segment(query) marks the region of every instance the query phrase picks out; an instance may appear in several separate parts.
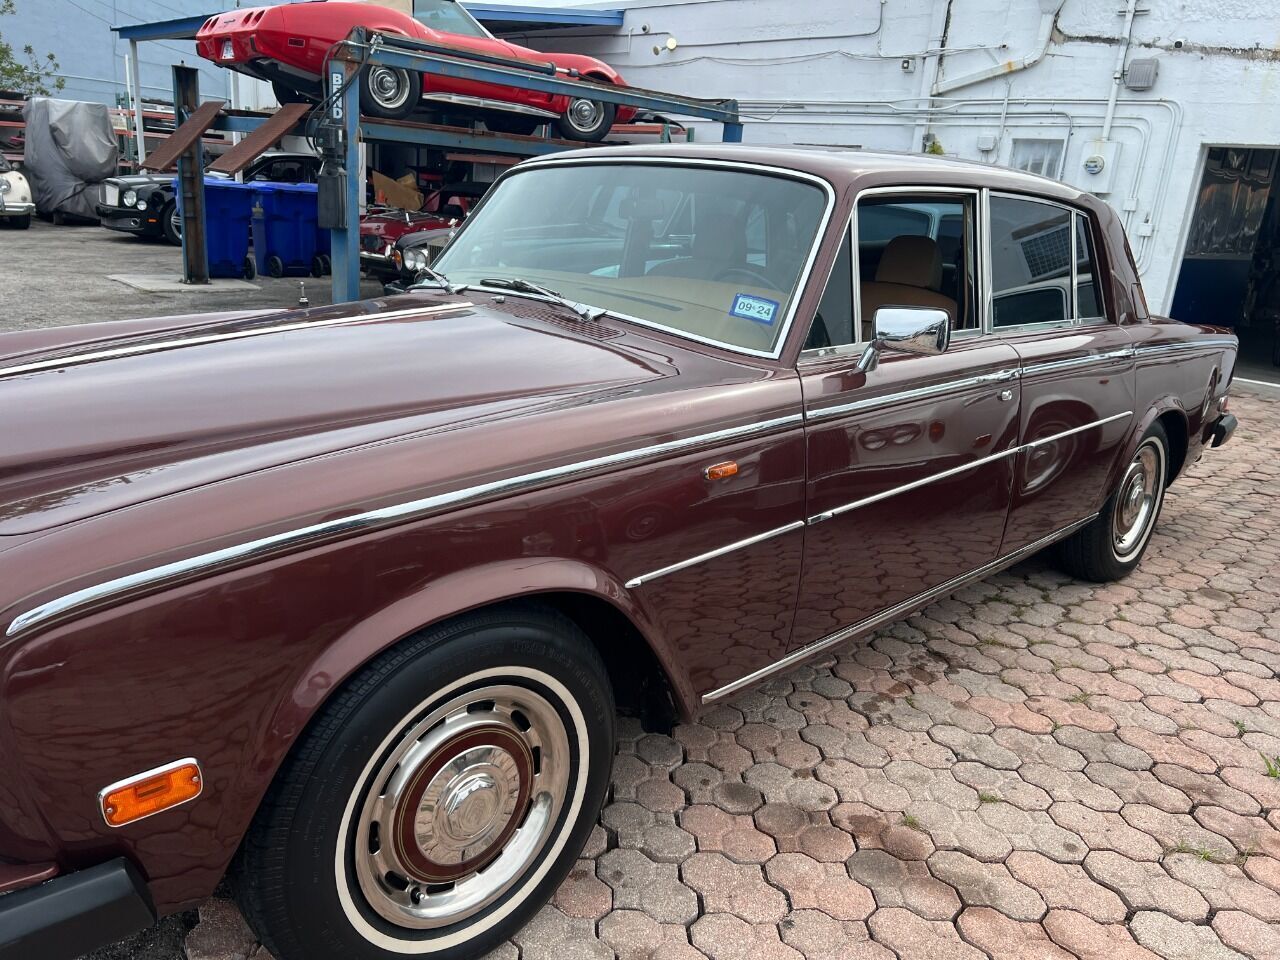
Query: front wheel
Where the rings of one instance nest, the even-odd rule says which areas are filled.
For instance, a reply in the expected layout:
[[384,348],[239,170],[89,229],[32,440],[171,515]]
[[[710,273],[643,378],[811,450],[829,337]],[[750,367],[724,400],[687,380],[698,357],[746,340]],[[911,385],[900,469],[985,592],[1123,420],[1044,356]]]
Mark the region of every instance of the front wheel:
[[1168,479],[1169,443],[1165,430],[1158,421],[1148,429],[1121,475],[1118,487],[1107,500],[1097,518],[1067,539],[1060,546],[1059,556],[1064,570],[1079,578],[1099,582],[1119,580],[1135,570],[1145,551],[1159,516]]
[[362,113],[371,117],[387,119],[403,119],[411,114],[418,105],[421,97],[421,75],[415,71],[381,65],[371,65],[362,69],[360,75],[360,101]]
[[480,956],[516,931],[551,895],[572,866],[595,822],[607,788],[614,746],[614,702],[601,657],[573,623],[550,609],[512,605],[472,614],[410,638],[365,666],[320,712],[287,759],[243,844],[236,868],[237,892],[246,916],[278,960],[389,960],[415,955],[450,960]]
[[159,217],[163,237],[169,243],[176,246],[181,246],[182,240],[182,219],[175,200],[170,200],[163,207]]
[[597,142],[603,139],[611,129],[616,113],[616,105],[583,98],[572,98],[565,112],[555,123],[563,138],[587,142]]

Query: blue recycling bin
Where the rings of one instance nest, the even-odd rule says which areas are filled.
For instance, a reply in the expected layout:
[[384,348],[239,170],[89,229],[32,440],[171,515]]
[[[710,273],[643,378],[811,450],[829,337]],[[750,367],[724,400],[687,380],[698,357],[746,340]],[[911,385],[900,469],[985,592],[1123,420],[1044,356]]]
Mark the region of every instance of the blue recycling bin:
[[[215,278],[252,277],[255,271],[253,263],[248,254],[250,234],[252,199],[251,185],[228,179],[204,178],[206,248],[210,276]],[[175,195],[181,210],[181,191],[175,178],[174,185]]]
[[328,271],[328,232],[319,230],[317,224],[317,186],[313,184],[255,182],[249,185],[253,190],[252,227],[254,254],[258,271],[274,277],[308,275],[321,275]]

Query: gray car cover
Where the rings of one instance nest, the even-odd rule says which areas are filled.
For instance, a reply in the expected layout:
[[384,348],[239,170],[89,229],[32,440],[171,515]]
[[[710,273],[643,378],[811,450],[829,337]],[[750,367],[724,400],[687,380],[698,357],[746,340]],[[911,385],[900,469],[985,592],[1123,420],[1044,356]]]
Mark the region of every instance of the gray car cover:
[[31,184],[37,211],[47,215],[56,213],[96,220],[95,205],[99,198],[101,181],[116,174],[118,163],[118,147],[106,105],[32,96],[24,106],[25,132],[24,170]]

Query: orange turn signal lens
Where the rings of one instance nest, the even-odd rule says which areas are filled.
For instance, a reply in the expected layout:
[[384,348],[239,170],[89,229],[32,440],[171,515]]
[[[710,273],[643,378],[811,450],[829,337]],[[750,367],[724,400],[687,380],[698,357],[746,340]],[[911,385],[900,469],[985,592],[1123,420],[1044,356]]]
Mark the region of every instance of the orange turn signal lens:
[[727,461],[707,467],[703,472],[707,480],[717,480],[726,479],[737,474],[739,470],[738,464],[734,461]]
[[145,772],[113,784],[103,789],[99,795],[100,809],[107,824],[112,827],[121,827],[198,798],[203,789],[203,778],[198,762],[192,758],[186,758]]

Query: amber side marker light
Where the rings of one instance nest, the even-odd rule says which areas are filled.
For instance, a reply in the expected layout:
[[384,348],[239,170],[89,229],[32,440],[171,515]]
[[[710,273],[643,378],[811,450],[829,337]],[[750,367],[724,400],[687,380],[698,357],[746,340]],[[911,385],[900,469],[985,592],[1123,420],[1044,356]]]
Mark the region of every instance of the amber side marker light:
[[186,758],[156,768],[112,784],[102,790],[98,796],[100,809],[107,825],[118,828],[172,808],[195,799],[202,793],[204,780],[200,767],[195,758]]
[[704,476],[709,480],[719,480],[726,479],[735,475],[739,472],[739,465],[734,461],[725,461],[727,462],[718,463],[708,467],[704,470]]

